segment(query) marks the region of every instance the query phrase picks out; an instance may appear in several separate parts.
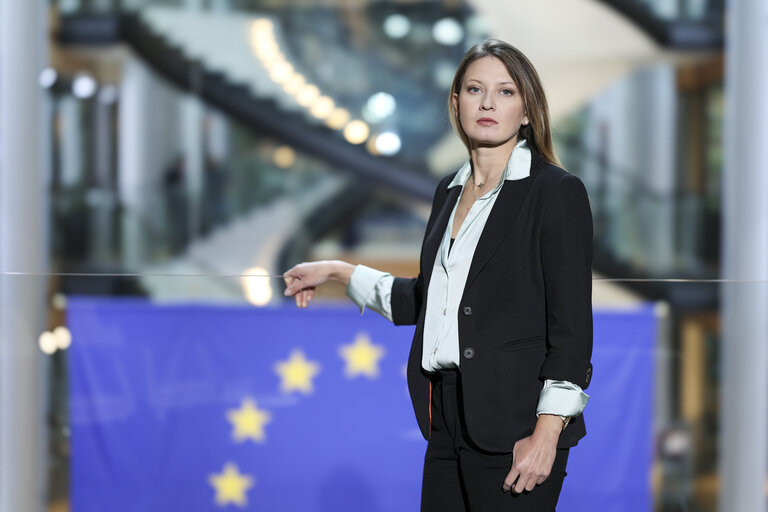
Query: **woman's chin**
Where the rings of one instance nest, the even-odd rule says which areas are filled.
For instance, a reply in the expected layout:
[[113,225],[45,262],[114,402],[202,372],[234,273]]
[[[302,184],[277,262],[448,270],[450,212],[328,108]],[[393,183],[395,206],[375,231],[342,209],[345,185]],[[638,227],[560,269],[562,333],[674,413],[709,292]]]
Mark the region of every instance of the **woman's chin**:
[[514,139],[488,139],[484,138],[482,139],[471,139],[472,147],[475,148],[498,148],[507,145],[514,145]]

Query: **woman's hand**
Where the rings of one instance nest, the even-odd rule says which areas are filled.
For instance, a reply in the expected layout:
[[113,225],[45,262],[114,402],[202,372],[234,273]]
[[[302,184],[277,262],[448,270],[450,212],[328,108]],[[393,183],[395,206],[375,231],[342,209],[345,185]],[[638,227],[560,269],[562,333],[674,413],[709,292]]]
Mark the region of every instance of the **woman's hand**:
[[314,295],[315,288],[329,280],[336,280],[348,285],[354,266],[342,261],[320,261],[318,262],[307,262],[299,264],[284,273],[283,276],[286,287],[284,296],[294,296],[298,308],[306,308]]
[[511,490],[516,493],[521,493],[525,490],[530,491],[534,489],[536,485],[543,483],[549,476],[555,459],[558,439],[563,427],[563,420],[558,416],[541,414],[538,419],[536,427],[532,435],[516,442],[513,451],[513,462],[512,467],[503,484],[503,489],[506,493]]

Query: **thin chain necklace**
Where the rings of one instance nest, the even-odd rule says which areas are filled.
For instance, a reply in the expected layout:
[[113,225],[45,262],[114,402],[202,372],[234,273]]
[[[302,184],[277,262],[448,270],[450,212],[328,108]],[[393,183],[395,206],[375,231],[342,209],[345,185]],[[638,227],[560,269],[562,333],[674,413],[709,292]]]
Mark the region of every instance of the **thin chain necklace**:
[[[477,184],[475,181],[475,176],[473,171],[472,175],[472,179],[473,187],[469,189],[473,196],[476,200],[483,196],[482,192],[479,196],[475,194],[475,189],[479,190],[489,182],[484,182]],[[497,178],[490,181],[496,181],[496,185],[500,182],[504,172],[502,171]]]

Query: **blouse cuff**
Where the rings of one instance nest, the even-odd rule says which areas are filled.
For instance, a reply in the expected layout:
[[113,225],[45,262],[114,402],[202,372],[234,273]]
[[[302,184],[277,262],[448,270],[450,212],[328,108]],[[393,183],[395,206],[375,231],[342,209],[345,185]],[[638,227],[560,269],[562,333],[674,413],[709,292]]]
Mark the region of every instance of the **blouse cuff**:
[[362,265],[356,265],[350,277],[346,292],[347,296],[359,307],[362,314],[367,307],[379,313],[386,318],[391,320],[391,291],[394,278],[391,274],[387,273]]
[[557,415],[565,417],[575,417],[582,413],[587,403],[589,397],[579,386],[567,381],[559,381],[547,379],[540,395],[537,408],[537,416],[541,414],[548,414]]

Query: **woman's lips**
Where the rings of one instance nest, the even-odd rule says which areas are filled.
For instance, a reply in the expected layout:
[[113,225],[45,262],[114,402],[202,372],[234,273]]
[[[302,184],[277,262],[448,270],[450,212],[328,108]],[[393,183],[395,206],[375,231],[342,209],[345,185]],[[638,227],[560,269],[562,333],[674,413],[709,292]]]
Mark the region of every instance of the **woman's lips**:
[[482,118],[477,121],[478,124],[485,126],[489,126],[497,124],[498,123],[494,120],[490,118]]

